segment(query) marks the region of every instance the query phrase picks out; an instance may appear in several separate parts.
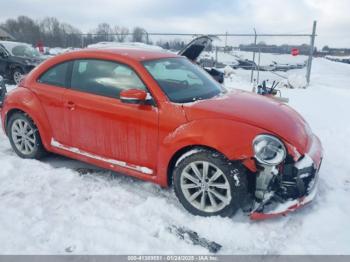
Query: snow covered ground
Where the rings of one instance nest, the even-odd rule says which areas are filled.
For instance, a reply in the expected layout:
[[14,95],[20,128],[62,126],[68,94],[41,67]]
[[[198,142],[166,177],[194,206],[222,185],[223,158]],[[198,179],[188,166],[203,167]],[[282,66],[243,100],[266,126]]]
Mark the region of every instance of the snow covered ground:
[[[309,206],[285,217],[257,222],[251,221],[242,214],[237,214],[233,219],[217,217],[205,218],[193,216],[186,212],[178,202],[172,189],[162,189],[155,185],[109,172],[100,172],[96,167],[96,174],[80,175],[74,168],[88,166],[80,162],[53,155],[42,161],[19,159],[12,150],[6,136],[0,130],[0,254],[60,254],[64,253],[83,254],[198,254],[209,253],[206,249],[179,239],[166,229],[171,225],[184,226],[197,232],[201,236],[223,245],[220,254],[350,254],[350,159],[349,155],[350,141],[350,126],[349,122],[350,106],[350,65],[332,62],[319,58],[314,60],[311,86],[307,89],[282,89],[283,96],[290,98],[290,105],[299,111],[307,120],[316,134],[321,138],[326,153],[320,173],[319,193],[315,201]],[[249,71],[237,70],[231,79],[226,79],[226,86],[251,90]]]
[[[302,64],[309,58],[304,55],[293,56],[289,54],[278,54],[264,53],[260,53],[260,66],[266,66],[271,64],[276,61],[279,64]],[[227,64],[232,64],[237,59],[246,60],[244,59],[252,60],[253,54],[252,52],[234,50],[228,53],[218,52],[218,61]],[[215,51],[211,52],[203,52],[200,57],[203,58],[210,58],[215,59]],[[259,59],[259,52],[256,53],[255,61],[258,65]]]

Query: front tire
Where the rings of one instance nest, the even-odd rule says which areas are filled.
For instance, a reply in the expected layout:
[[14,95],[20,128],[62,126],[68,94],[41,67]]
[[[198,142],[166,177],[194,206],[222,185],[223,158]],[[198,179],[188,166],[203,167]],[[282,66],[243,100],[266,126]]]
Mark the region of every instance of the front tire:
[[173,179],[175,192],[179,200],[185,208],[192,214],[202,216],[214,216],[219,215],[225,217],[233,216],[235,212],[239,209],[247,194],[247,180],[245,170],[240,163],[236,163],[229,160],[219,153],[204,149],[193,150],[193,153],[179,160],[173,172]]
[[39,159],[46,155],[46,152],[44,148],[40,137],[39,132],[33,121],[25,114],[17,112],[13,114],[10,118],[7,127],[7,133],[12,147],[16,154],[22,158]]

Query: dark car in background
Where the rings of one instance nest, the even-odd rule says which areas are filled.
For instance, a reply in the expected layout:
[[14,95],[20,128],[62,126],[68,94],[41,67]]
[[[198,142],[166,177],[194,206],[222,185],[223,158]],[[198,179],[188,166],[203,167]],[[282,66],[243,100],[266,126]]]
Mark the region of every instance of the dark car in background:
[[6,79],[12,81],[16,84],[18,84],[22,77],[29,72],[40,63],[44,60],[43,56],[34,48],[30,45],[25,43],[6,41],[0,41],[0,75]]
[[3,80],[3,78],[0,74],[0,109],[2,106],[2,104],[5,97],[6,92],[7,92],[5,84]]

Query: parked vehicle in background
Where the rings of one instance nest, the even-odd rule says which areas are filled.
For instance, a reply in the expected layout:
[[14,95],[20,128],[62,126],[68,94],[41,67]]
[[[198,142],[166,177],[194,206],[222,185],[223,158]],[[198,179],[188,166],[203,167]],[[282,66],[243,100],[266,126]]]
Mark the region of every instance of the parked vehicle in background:
[[59,55],[44,62],[26,76],[18,87],[6,95],[1,112],[2,126],[14,150],[21,158],[40,159],[48,151],[60,154],[168,187],[173,184],[178,199],[189,212],[203,216],[232,216],[241,206],[250,212],[252,218],[260,219],[290,212],[310,202],[316,196],[318,172],[322,159],[321,143],[301,116],[287,105],[263,96],[237,90],[228,92],[201,68],[187,58],[168,52],[123,48],[87,49]]
[[[200,36],[196,38],[195,38],[183,48],[183,49],[178,52],[178,55],[184,56],[188,58],[190,60],[194,62],[199,63],[197,60],[201,54],[205,49],[207,47],[212,43],[213,39],[214,38],[209,36],[205,35],[204,36]],[[217,82],[222,83],[224,82],[224,73],[215,68],[215,66],[208,66],[201,64],[205,71],[207,71]]]
[[235,69],[240,68],[248,70],[255,69],[257,69],[257,65],[254,61],[246,59],[237,59],[238,64],[233,65],[232,67]]
[[40,63],[44,60],[44,57],[34,48],[31,45],[24,43],[8,41],[0,41],[0,74],[6,79],[12,81],[17,85],[22,78],[22,77],[29,72]]

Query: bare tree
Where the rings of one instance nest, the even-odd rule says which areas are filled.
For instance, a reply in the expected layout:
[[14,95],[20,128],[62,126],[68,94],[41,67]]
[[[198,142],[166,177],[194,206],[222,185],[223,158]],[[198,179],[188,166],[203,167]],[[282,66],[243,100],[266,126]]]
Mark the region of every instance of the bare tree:
[[148,40],[147,33],[144,28],[139,27],[135,27],[133,30],[132,35],[132,41],[135,42],[146,42],[147,44]]
[[53,47],[56,46],[64,46],[64,37],[61,31],[60,24],[60,23],[57,18],[53,17],[46,17],[41,21],[40,26],[41,32],[43,36],[43,40],[45,45]]
[[[56,17],[47,17],[41,20],[35,21],[28,17],[24,16],[20,16],[15,19],[8,19],[0,25],[2,27],[17,39],[18,41],[25,42],[35,45],[40,41],[46,46],[53,47],[77,47],[103,41],[111,41],[115,40],[119,42],[124,42],[130,34],[128,28],[121,26],[114,26],[113,28],[107,23],[100,23],[95,29],[91,30],[88,35],[83,35],[80,30],[69,24],[60,22]],[[150,43],[148,37],[146,30],[140,27],[135,27],[132,32],[132,40],[136,42],[141,42]]]
[[98,42],[103,41],[113,41],[112,32],[111,26],[107,23],[100,23],[94,31],[95,35],[96,33],[95,40],[96,41]]
[[113,31],[113,32],[116,36],[118,42],[124,42],[126,38],[129,34],[129,29],[125,27],[119,26],[114,26]]
[[71,25],[66,23],[61,23],[60,25],[61,31],[65,37],[65,46],[68,47],[68,46],[72,47],[76,47],[81,46],[82,36],[80,30],[77,29]]
[[66,23],[60,23],[58,19],[54,17],[47,17],[40,22],[40,28],[42,39],[45,45],[53,47],[56,46],[64,47],[73,46],[79,46],[81,41],[80,36],[81,32],[77,29],[70,25]]
[[20,16],[16,19],[9,19],[4,22],[1,26],[2,27],[12,35],[19,41],[26,42],[31,44],[35,44],[39,39],[40,41],[41,32],[40,34],[40,29],[37,23],[30,18],[25,16]]

